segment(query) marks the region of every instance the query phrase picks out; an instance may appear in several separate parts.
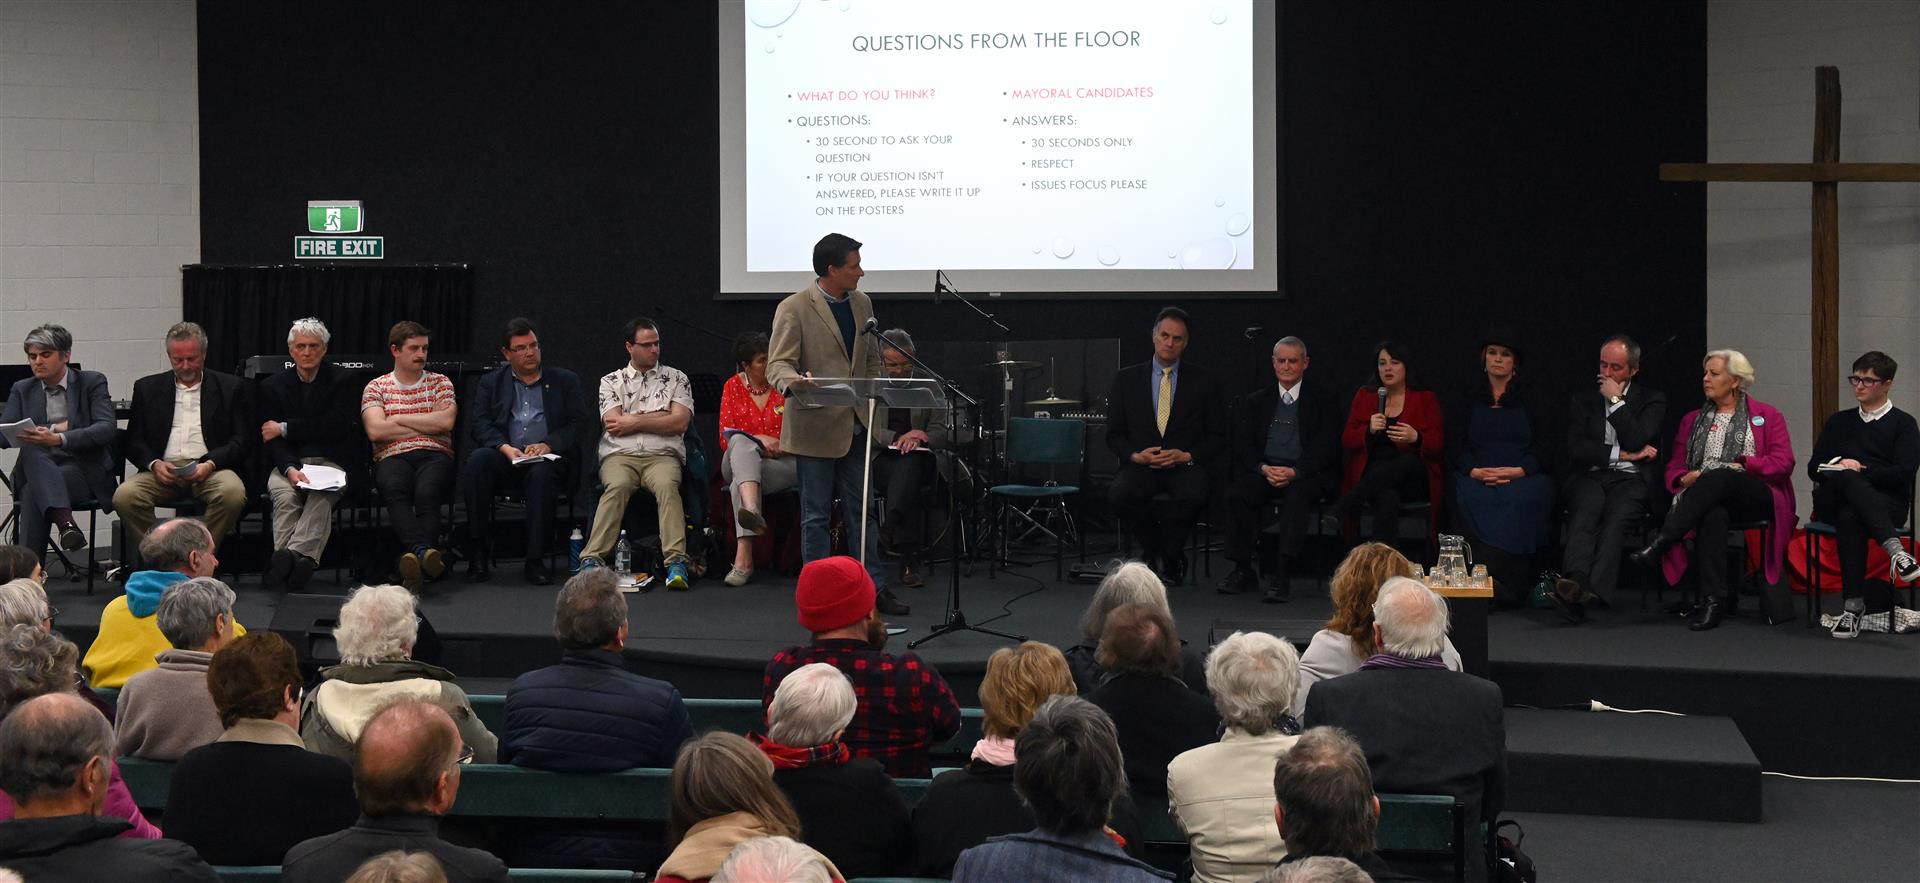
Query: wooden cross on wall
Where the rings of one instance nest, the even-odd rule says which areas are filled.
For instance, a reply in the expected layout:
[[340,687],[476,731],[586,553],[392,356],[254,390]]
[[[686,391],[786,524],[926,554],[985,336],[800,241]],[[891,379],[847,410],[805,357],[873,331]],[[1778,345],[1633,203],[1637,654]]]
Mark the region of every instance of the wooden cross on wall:
[[1662,163],[1659,168],[1660,180],[1678,182],[1809,182],[1812,186],[1812,265],[1811,350],[1813,426],[1818,427],[1837,409],[1838,369],[1838,295],[1839,291],[1838,182],[1920,182],[1920,163],[1840,163],[1841,92],[1837,67],[1816,67],[1816,102],[1813,159],[1811,163]]

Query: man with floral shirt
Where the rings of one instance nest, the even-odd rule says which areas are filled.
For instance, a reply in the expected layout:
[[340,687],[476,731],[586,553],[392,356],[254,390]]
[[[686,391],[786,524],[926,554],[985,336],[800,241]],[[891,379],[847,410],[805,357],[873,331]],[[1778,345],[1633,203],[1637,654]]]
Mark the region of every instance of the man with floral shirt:
[[624,325],[624,339],[630,363],[600,379],[598,398],[604,434],[599,446],[599,476],[604,489],[599,499],[590,536],[581,557],[582,568],[604,566],[617,541],[628,501],[636,489],[644,489],[655,498],[662,556],[667,566],[667,587],[672,590],[687,590],[686,525],[679,488],[686,457],[683,435],[691,420],[693,402],[689,377],[682,371],[660,364],[661,342],[658,328],[651,320],[636,317]]

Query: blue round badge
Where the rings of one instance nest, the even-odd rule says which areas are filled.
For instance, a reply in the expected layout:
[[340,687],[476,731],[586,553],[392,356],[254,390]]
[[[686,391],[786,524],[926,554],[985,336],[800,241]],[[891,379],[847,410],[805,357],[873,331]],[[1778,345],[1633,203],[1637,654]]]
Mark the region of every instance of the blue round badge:
[[1762,416],[1754,416],[1750,419],[1753,426],[1763,426],[1765,422],[1765,418]]

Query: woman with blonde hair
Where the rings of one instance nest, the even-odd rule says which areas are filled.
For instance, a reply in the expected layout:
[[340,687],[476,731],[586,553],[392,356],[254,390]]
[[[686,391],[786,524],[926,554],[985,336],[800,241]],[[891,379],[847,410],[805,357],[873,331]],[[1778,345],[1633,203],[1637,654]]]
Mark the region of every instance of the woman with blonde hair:
[[[1791,482],[1795,460],[1786,420],[1778,409],[1749,396],[1756,377],[1750,361],[1737,350],[1713,350],[1703,360],[1702,386],[1706,403],[1682,418],[1663,479],[1675,498],[1661,529],[1647,546],[1629,554],[1635,564],[1650,565],[1660,558],[1665,578],[1676,583],[1692,564],[1698,571],[1701,602],[1690,615],[1689,628],[1698,631],[1717,627],[1724,616],[1733,615],[1738,595],[1728,577],[1725,548],[1731,522],[1766,520],[1763,567],[1768,583],[1778,582],[1791,533],[1797,522],[1795,492]],[[1697,554],[1691,554],[1682,541],[1692,535]]]
[[[1379,650],[1374,645],[1374,607],[1380,587],[1387,579],[1397,576],[1420,578],[1420,569],[1391,546],[1376,541],[1357,545],[1338,566],[1332,578],[1330,592],[1335,611],[1324,628],[1315,634],[1299,661],[1299,687],[1291,712],[1297,718],[1302,714],[1312,685],[1318,681],[1357,671],[1363,662]],[[1462,671],[1461,656],[1448,639],[1442,654],[1449,670]]]
[[[984,714],[982,739],[974,746],[967,766],[938,774],[912,812],[915,847],[913,875],[924,877],[949,877],[960,852],[984,842],[990,837],[1025,832],[1035,827],[1032,812],[1014,792],[1015,739],[1047,699],[1059,695],[1075,695],[1076,687],[1066,659],[1056,647],[1032,640],[1013,647],[1002,648],[991,654],[978,693]],[[1131,842],[1139,842],[1131,802],[1122,800],[1108,823]]]
[[[770,836],[801,837],[801,823],[792,805],[773,780],[774,762],[744,737],[722,732],[710,732],[682,745],[669,777],[669,829],[674,848],[654,878],[661,883],[703,883],[713,877],[736,846],[754,838]],[[839,881],[845,877],[834,867],[834,880]]]

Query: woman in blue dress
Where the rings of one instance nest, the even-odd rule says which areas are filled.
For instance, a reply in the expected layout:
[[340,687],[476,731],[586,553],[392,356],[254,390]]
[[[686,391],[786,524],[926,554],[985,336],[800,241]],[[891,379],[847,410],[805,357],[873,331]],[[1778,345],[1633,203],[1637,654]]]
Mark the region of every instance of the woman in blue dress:
[[1479,350],[1484,376],[1456,406],[1456,414],[1449,415],[1448,424],[1461,428],[1451,435],[1455,444],[1453,481],[1457,523],[1472,544],[1475,563],[1484,563],[1495,584],[1495,605],[1509,607],[1524,604],[1536,574],[1534,553],[1548,542],[1553,492],[1547,448],[1550,437],[1544,424],[1548,402],[1522,382],[1519,372],[1520,350],[1510,329],[1495,329],[1484,335]]

